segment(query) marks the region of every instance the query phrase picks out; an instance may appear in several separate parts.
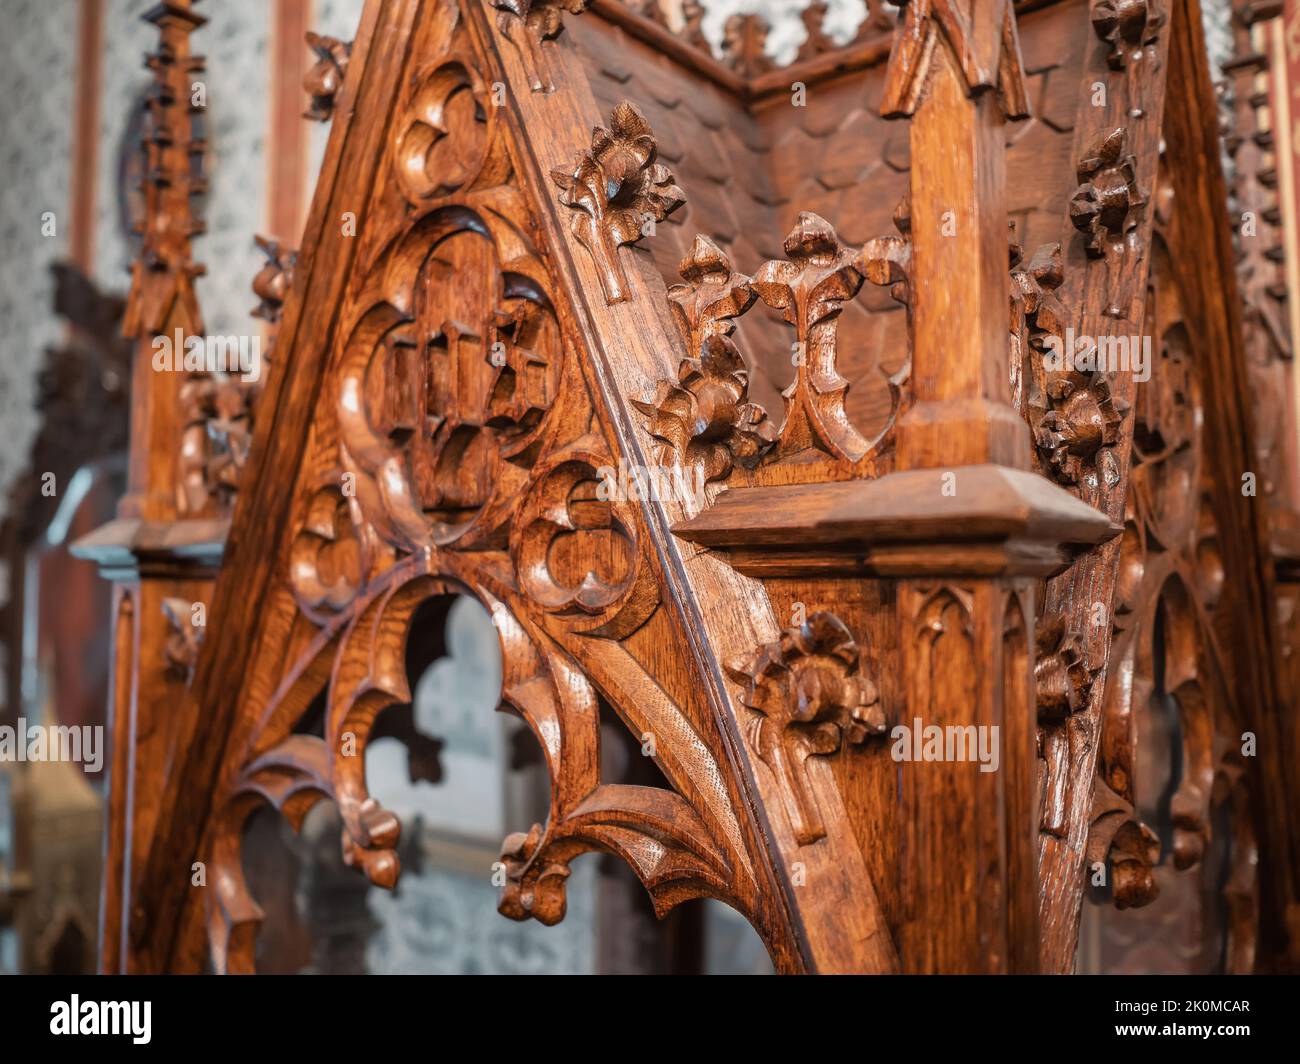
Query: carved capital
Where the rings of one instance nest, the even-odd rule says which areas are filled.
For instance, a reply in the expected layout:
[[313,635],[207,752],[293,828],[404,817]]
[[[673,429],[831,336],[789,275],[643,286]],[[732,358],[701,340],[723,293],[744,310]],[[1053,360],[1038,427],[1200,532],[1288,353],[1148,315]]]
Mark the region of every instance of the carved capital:
[[921,101],[937,50],[946,43],[971,95],[982,89],[996,88],[1005,118],[1027,117],[1029,110],[1014,9],[1011,0],[977,0],[971,4],[962,0],[890,0],[902,9],[887,69],[880,114],[888,118],[914,114]]
[[685,203],[685,197],[668,168],[656,162],[657,144],[648,122],[635,106],[624,100],[610,114],[609,127],[595,127],[590,149],[579,154],[572,170],[554,169],[551,175],[560,191],[560,202],[575,211],[571,228],[596,264],[607,303],[627,300],[626,279],[618,257],[618,248],[653,232],[653,226]]
[[778,641],[764,646],[749,663],[727,669],[732,678],[743,685],[742,703],[757,713],[746,732],[757,755],[777,775],[798,844],[809,845],[827,834],[805,764],[808,758],[838,752],[844,738],[857,745],[887,730],[876,685],[862,667],[857,646],[844,623],[828,611],[812,614],[803,626],[786,629]]
[[304,76],[303,87],[310,97],[310,104],[302,117],[317,121],[328,121],[332,116],[337,100],[337,96],[343,86],[351,53],[352,44],[333,37],[320,35],[309,31],[306,35],[306,42],[316,56],[316,61]]

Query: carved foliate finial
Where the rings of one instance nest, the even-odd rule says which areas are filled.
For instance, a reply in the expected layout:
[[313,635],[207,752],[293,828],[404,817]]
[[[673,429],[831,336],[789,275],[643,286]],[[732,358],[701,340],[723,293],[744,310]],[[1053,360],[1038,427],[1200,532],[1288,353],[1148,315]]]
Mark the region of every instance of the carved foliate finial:
[[608,304],[627,299],[625,276],[618,255],[618,248],[653,232],[654,226],[685,203],[685,197],[668,168],[656,162],[657,146],[649,123],[635,106],[625,100],[612,111],[608,128],[597,126],[593,131],[591,148],[579,154],[572,170],[554,169],[550,175],[561,191],[560,202],[575,211],[571,229],[594,259]]
[[259,304],[251,311],[252,315],[274,324],[279,322],[283,311],[283,305],[292,286],[294,273],[297,263],[297,254],[295,250],[282,247],[276,240],[255,235],[255,243],[266,257],[267,261],[255,277],[252,284],[253,293],[259,298]]
[[775,63],[766,53],[766,43],[770,28],[766,20],[759,14],[732,14],[724,25],[722,46],[724,63],[742,77],[753,77],[774,69]]
[[1058,613],[1045,616],[1038,623],[1035,633],[1036,647],[1035,670],[1038,715],[1041,720],[1059,720],[1086,708],[1093,681],[1093,673],[1085,662],[1077,633],[1069,629],[1067,616]]
[[805,763],[810,756],[825,756],[839,750],[844,739],[856,744],[887,731],[876,685],[862,667],[858,648],[844,623],[831,612],[814,612],[802,626],[786,629],[778,641],[764,646],[750,662],[727,669],[732,678],[743,685],[742,703],[757,713],[746,732],[755,752],[780,781],[797,842],[805,846],[825,836],[826,831]]
[[887,70],[881,113],[886,118],[913,114],[920,102],[937,47],[946,42],[971,93],[996,88],[1006,118],[1027,118],[1029,109],[1015,15],[1011,0],[890,0],[902,9]]
[[801,15],[806,31],[806,36],[797,53],[797,58],[801,60],[832,50],[837,47],[835,41],[825,32],[824,25],[829,6],[826,0],[815,0],[802,11]]
[[1086,238],[1087,252],[1094,257],[1104,255],[1108,244],[1122,243],[1128,233],[1136,228],[1140,219],[1140,210],[1148,200],[1138,187],[1135,156],[1125,153],[1126,130],[1121,127],[1113,130],[1080,161],[1077,168],[1077,177],[1080,185],[1071,200],[1069,210],[1072,223]]
[[735,318],[746,311],[757,298],[746,277],[734,272],[729,258],[711,239],[698,234],[689,252],[678,268],[685,283],[674,285],[668,292],[669,303],[690,356],[680,363],[677,383],[659,381],[653,402],[632,401],[634,406],[649,419],[649,430],[682,463],[702,466],[706,481],[726,479],[736,463],[754,464],[775,440],[776,430],[761,406],[748,402],[749,374],[741,356],[730,339]]
[[679,263],[679,274],[685,283],[673,285],[667,292],[670,308],[690,354],[697,353],[703,340],[709,336],[721,334],[730,335],[735,328],[734,319],[746,311],[757,298],[748,278],[733,271],[730,259],[722,249],[708,237],[697,234],[690,251]]
[[708,54],[712,54],[711,47],[702,30],[702,24],[705,13],[704,8],[700,0],[683,0],[682,13],[684,24],[680,35],[692,46]]
[[338,93],[342,89],[351,52],[352,44],[332,37],[320,35],[309,31],[306,35],[306,42],[318,58],[315,63],[307,72],[303,81],[303,88],[311,98],[310,105],[302,117],[318,121],[327,121],[332,116]]

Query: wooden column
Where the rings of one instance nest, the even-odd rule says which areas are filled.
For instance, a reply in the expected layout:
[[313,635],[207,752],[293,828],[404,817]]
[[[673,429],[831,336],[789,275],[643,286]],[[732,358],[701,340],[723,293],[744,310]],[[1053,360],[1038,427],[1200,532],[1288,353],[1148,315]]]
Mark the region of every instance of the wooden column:
[[[1014,14],[1004,0],[915,0],[905,5],[890,61],[881,112],[887,117],[910,115],[914,404],[899,424],[898,463],[901,470],[926,470],[932,492],[953,502],[953,519],[961,520],[985,492],[969,470],[987,463],[1021,471],[1029,466],[1028,427],[1011,405],[1007,313],[1010,298],[1004,123],[1028,113]],[[897,603],[909,708],[904,724],[923,735],[934,726],[977,743],[983,763],[953,745],[942,760],[903,761],[901,793],[906,915],[899,936],[905,970],[916,972],[997,972],[1037,970],[1037,897],[1032,629],[1035,596],[1022,558],[1004,557],[987,580],[955,573],[944,551],[927,551],[916,575],[900,582]],[[1017,477],[1016,486],[1028,492],[1036,486]]]

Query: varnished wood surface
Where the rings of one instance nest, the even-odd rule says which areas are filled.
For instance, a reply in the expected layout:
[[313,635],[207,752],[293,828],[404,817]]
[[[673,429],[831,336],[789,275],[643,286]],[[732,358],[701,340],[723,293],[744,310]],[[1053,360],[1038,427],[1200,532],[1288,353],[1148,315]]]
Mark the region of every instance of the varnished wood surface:
[[[118,965],[140,971],[251,971],[261,913],[241,870],[242,827],[266,803],[295,825],[322,798],[338,805],[345,860],[379,887],[398,881],[400,822],[370,797],[362,761],[341,748],[377,736],[411,695],[404,654],[425,603],[470,593],[492,610],[503,652],[503,704],[532,727],[552,779],[550,817],[503,840],[501,913],[551,924],[563,918],[570,860],[592,848],[626,859],[661,915],[688,898],[716,896],[746,915],[783,972],[1069,972],[1088,881],[1100,863],[1121,907],[1150,902],[1161,851],[1143,817],[1138,721],[1149,708],[1121,679],[1164,677],[1187,734],[1170,864],[1197,867],[1221,807],[1237,816],[1230,966],[1293,966],[1297,871],[1294,706],[1286,701],[1289,600],[1270,559],[1287,555],[1284,515],[1239,491],[1255,428],[1200,18],[1193,3],[1109,5],[910,2],[896,31],[875,20],[844,50],[816,35],[789,70],[774,70],[751,17],[729,23],[723,61],[699,54],[697,22],[675,39],[657,11],[599,0],[371,0],[353,42],[317,42],[311,113],[334,124],[299,256],[273,245],[256,288],[276,332],[270,380],[243,399],[248,456],[173,466],[175,436],[205,425],[139,370],[133,493],[120,519],[84,546],[118,576],[119,702],[117,763],[137,780],[129,809],[115,791],[111,843],[130,867],[113,900]],[[1088,336],[1155,332],[1159,362],[1151,381],[1046,365],[1047,340],[1070,328]],[[956,729],[999,729],[1001,768],[895,758],[889,729],[921,720]],[[141,343],[160,322],[201,329],[187,292],[190,263],[177,243],[166,276],[142,275],[132,306]],[[604,704],[651,750],[664,786],[609,782],[600,775],[598,707]],[[608,495],[601,469],[684,473],[697,490]],[[205,600],[220,556],[204,638],[176,627],[180,601]],[[1268,751],[1253,762],[1218,749],[1248,726]],[[177,234],[179,204],[160,195],[149,208]],[[313,704],[326,706],[320,736],[294,730]],[[181,874],[198,858],[211,868],[207,888]]]

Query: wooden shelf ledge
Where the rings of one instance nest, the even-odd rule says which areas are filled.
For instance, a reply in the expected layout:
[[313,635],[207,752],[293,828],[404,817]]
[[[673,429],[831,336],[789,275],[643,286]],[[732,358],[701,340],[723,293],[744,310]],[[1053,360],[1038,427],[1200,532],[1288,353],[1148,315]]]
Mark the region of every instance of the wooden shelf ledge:
[[220,564],[230,524],[229,519],[199,518],[160,522],[133,518],[118,518],[74,541],[70,549],[73,556],[95,562],[105,578],[112,580],[130,580],[142,576],[178,576],[184,578],[215,574]]
[[754,576],[869,575],[879,576],[1016,575],[1046,577],[1064,570],[1078,552],[1116,536],[1121,529],[1100,512],[1038,474],[996,465],[896,472],[874,480],[731,489],[721,495],[711,508],[672,527],[675,535],[705,547],[729,550],[729,562],[738,570]]

